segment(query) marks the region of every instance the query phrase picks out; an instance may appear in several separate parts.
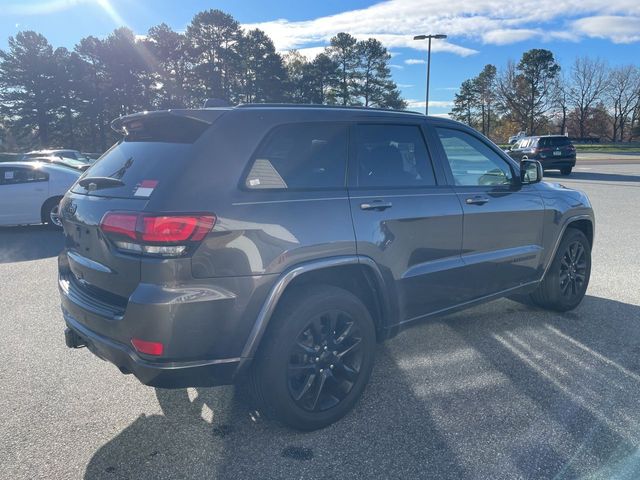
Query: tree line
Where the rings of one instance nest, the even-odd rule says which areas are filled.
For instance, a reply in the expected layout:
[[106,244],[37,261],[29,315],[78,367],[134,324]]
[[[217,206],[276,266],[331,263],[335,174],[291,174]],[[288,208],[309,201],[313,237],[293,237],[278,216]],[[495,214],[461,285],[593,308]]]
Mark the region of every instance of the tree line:
[[541,134],[567,134],[571,137],[585,139],[597,137],[605,141],[621,142],[637,140],[640,136],[640,67],[633,65],[610,67],[603,60],[579,56],[568,68],[563,69],[550,50],[533,49],[524,53],[518,64],[510,60],[500,72],[494,65],[486,65],[476,77],[464,81],[455,97],[451,117],[472,126],[497,141],[503,142],[516,132],[523,131],[530,135]]
[[54,48],[44,36],[33,31],[23,31],[9,38],[7,50],[0,50],[0,138],[5,149],[59,146],[102,152],[116,139],[108,124],[116,117],[143,110],[200,107],[207,98],[223,99],[230,103],[281,102],[352,105],[404,109],[406,104],[391,77],[389,66],[390,54],[377,39],[359,40],[346,33],[337,34],[323,52],[310,61],[295,50],[283,55],[277,52],[271,39],[260,29],[245,31],[232,16],[219,10],[208,10],[196,14],[184,33],[175,31],[165,24],[152,27],[144,37],[137,37],[127,28],[119,28],[102,40],[93,36],[82,38],[72,50],[62,47]]

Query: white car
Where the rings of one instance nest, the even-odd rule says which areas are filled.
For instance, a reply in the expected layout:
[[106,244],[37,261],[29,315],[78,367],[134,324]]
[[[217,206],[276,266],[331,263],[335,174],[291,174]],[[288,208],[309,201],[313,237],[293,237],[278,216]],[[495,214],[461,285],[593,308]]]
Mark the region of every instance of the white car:
[[67,167],[54,164],[35,162],[2,162],[0,166],[0,226],[47,223],[60,226],[58,215],[58,204],[61,198],[79,177],[82,172]]

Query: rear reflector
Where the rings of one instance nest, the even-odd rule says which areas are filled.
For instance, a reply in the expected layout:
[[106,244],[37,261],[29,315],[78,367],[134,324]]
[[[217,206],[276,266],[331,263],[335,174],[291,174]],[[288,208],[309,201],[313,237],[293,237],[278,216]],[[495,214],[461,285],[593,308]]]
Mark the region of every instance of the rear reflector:
[[137,352],[149,355],[159,356],[163,354],[163,344],[159,342],[153,342],[141,340],[136,338],[132,338],[131,342],[133,346]]
[[158,256],[177,256],[185,253],[190,245],[202,241],[215,225],[216,219],[214,215],[187,214],[167,215],[127,212],[107,212],[100,223],[100,227],[103,233],[112,240],[119,250],[131,253],[140,253]]

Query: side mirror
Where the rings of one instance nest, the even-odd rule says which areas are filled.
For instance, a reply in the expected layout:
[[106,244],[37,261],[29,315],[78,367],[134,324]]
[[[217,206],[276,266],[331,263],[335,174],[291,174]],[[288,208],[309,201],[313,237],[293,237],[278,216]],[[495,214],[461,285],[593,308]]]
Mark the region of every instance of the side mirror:
[[543,178],[543,168],[540,162],[535,160],[523,159],[520,164],[521,182],[523,184],[531,184],[540,182]]

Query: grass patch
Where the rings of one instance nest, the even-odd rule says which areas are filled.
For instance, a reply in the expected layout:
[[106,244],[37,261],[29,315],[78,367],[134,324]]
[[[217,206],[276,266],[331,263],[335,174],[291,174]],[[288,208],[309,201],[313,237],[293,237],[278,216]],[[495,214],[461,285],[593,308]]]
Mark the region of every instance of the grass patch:
[[584,145],[576,144],[576,150],[579,152],[608,153],[633,153],[637,152],[640,153],[640,143],[631,143],[629,144],[596,144]]

